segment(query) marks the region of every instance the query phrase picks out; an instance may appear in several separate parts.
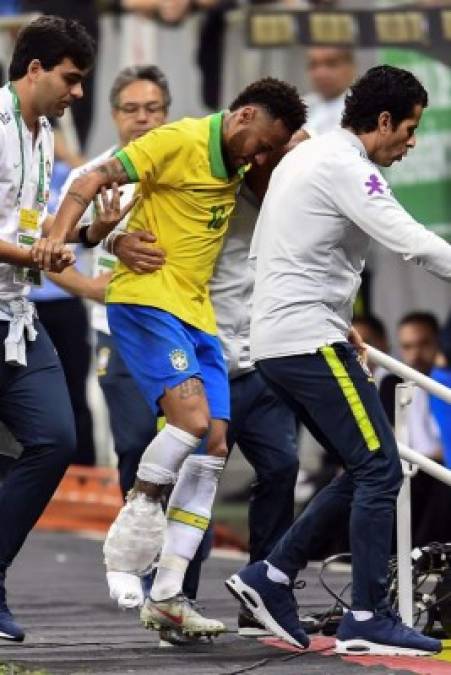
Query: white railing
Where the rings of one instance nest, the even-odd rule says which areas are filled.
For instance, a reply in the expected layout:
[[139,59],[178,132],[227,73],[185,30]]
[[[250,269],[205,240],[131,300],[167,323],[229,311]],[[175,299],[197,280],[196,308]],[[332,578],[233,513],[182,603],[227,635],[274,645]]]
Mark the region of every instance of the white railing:
[[411,403],[415,384],[421,387],[429,393],[451,404],[451,390],[421,373],[372,347],[366,346],[369,359],[374,363],[387,369],[402,378],[406,382],[397,385],[395,401],[395,433],[402,462],[404,478],[397,502],[397,543],[399,611],[403,621],[412,627],[413,622],[413,593],[411,553],[412,547],[410,483],[412,477],[419,469],[451,487],[451,471],[407,446],[408,434],[408,407]]

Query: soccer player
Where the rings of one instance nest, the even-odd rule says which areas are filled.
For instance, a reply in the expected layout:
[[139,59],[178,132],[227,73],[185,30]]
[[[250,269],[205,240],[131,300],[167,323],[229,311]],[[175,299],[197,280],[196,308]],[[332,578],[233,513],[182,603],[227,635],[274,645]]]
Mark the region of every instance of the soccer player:
[[[249,85],[231,105],[230,110],[200,119],[186,119],[158,128],[126,146],[105,164],[77,179],[69,190],[59,210],[48,241],[37,246],[33,254],[44,269],[50,263],[97,192],[117,183],[140,182],[142,197],[129,218],[128,231],[151,230],[166,255],[164,267],[151,274],[137,274],[119,263],[107,293],[109,325],[121,354],[155,414],[162,410],[167,422],[142,455],[134,489],[107,536],[104,550],[109,577],[121,575],[125,583],[146,572],[163,546],[157,574],[141,616],[149,628],[174,628],[194,634],[216,634],[224,629],[223,623],[203,618],[181,594],[185,571],[207,529],[217,483],[227,452],[225,436],[230,404],[227,374],[216,332],[215,320],[207,287],[218,255],[244,168],[256,158],[283,146],[304,120],[304,106],[294,88],[270,77]],[[104,237],[105,229],[94,224],[81,232],[82,240],[95,243]],[[167,510],[167,524],[159,501],[164,489],[175,482]]]
[[[47,205],[53,162],[53,135],[47,116],[57,117],[83,93],[81,82],[91,66],[94,58],[94,44],[80,23],[51,16],[39,18],[23,29],[18,36],[9,69],[10,82],[0,89],[0,333],[4,349],[0,365],[1,396],[0,417],[23,447],[22,455],[14,460],[3,455],[0,459],[0,469],[3,481],[0,487],[0,637],[22,642],[25,632],[15,621],[6,604],[5,579],[6,573],[30,531],[44,510],[73,456],[75,448],[75,431],[72,411],[62,367],[46,331],[35,315],[34,307],[26,298],[32,284],[40,284],[40,273],[30,254],[31,244],[39,238],[47,217]],[[63,246],[52,260],[51,269],[57,272],[73,262],[71,252]]]
[[226,581],[228,587],[267,628],[296,646],[306,647],[310,641],[300,626],[292,588],[297,572],[306,565],[318,539],[344,517],[351,501],[350,535],[353,568],[352,607],[344,616],[337,631],[338,653],[429,654],[441,650],[441,643],[402,624],[397,614],[390,608],[387,596],[387,581],[394,508],[403,476],[395,439],[379,399],[375,384],[348,339],[354,302],[371,237],[443,278],[451,279],[451,246],[411,218],[391,194],[378,166],[391,166],[415,146],[415,132],[427,102],[427,93],[412,73],[385,65],[370,69],[352,88],[346,99],[342,128],[301,144],[283,159],[273,174],[256,228],[251,253],[256,259],[256,278],[251,327],[251,352],[263,377],[289,402],[320,443],[343,462],[345,471],[321,491],[288,531],[264,562],[249,566]]
[[[48,274],[51,280],[73,294],[97,301],[92,310],[92,327],[96,333],[97,369],[98,380],[107,404],[115,451],[118,457],[119,481],[124,498],[134,483],[141,455],[156,433],[156,421],[147,403],[121,358],[109,329],[104,301],[105,293],[116,259],[113,252],[120,244],[127,222],[125,217],[104,243],[93,249],[94,259],[94,278],[81,273],[73,265],[59,274]],[[112,117],[118,134],[118,143],[84,165],[76,168],[70,174],[62,190],[61,200],[74,179],[108,160],[120,148],[151,130],[165,123],[170,105],[171,97],[167,81],[160,69],[152,64],[125,68],[116,77],[111,87],[110,98]],[[147,246],[156,239],[148,232],[129,234],[127,246],[130,255],[140,243],[139,251],[134,258],[137,272],[147,272],[160,268],[164,261],[164,254],[159,248]],[[120,202],[124,207],[132,198],[136,186],[131,184],[123,187]],[[86,227],[94,218],[94,201],[79,222],[78,227]]]
[[[267,385],[250,360],[249,345],[250,311],[253,286],[253,276],[248,258],[251,240],[261,203],[272,169],[280,159],[281,151],[273,156],[257,160],[244,178],[218,260],[209,286],[217,323],[218,333],[225,356],[230,386],[231,414],[227,432],[227,445],[230,451],[236,443],[256,473],[256,480],[252,485],[249,506],[249,534],[250,562],[263,559],[293,522],[294,508],[294,485],[298,466],[296,436],[297,432],[296,417],[287,404]],[[208,531],[186,573],[183,589],[190,599],[196,599],[200,573],[200,568],[211,538]],[[238,617],[239,634],[250,636],[267,635],[267,629],[255,621],[247,611],[240,609]],[[138,272],[141,255],[147,250],[144,242],[138,250],[134,241],[130,241],[130,250],[126,255],[128,265],[135,269],[133,259],[136,255]],[[120,257],[126,253],[132,234],[125,234],[119,239]],[[165,631],[164,639],[180,645],[181,636],[174,631]]]

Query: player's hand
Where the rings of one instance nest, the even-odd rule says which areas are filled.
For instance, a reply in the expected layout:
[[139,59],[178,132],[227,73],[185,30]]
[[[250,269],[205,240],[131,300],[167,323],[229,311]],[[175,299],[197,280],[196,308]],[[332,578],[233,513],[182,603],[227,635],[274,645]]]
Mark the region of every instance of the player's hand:
[[121,261],[125,265],[130,269],[138,274],[151,273],[162,268],[165,262],[165,252],[160,248],[151,245],[156,241],[156,237],[152,233],[143,231],[128,233],[123,236],[118,237],[114,245],[114,253]]
[[101,193],[95,197],[96,218],[87,231],[89,241],[93,242],[100,242],[117,226],[142,197],[139,194],[135,195],[126,205],[121,208],[120,201],[121,193],[117,183],[113,183],[111,187],[111,192],[109,196],[106,187],[101,187]]
[[351,327],[348,336],[348,340],[354,347],[358,353],[359,356],[366,365],[368,361],[368,356],[365,344],[359,332],[353,327]]
[[76,260],[75,255],[71,248],[67,246],[64,242],[47,237],[38,240],[32,245],[30,253],[32,262],[35,266],[44,271],[59,273],[67,267],[74,264]]

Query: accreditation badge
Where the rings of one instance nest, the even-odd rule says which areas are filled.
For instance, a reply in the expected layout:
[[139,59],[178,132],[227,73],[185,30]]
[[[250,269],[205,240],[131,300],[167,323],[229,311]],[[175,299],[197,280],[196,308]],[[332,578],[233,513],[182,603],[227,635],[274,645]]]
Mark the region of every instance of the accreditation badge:
[[[19,247],[30,249],[40,236],[39,215],[39,211],[35,209],[20,208],[19,213],[19,229],[16,242]],[[42,286],[43,282],[43,275],[40,269],[22,267],[16,267],[14,274],[14,282],[20,284],[29,284],[35,286]]]

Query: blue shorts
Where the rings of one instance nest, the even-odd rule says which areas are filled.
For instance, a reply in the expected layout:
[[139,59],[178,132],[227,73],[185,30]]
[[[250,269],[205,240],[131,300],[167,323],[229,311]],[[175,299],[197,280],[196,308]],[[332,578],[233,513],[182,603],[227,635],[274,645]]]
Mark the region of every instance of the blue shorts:
[[168,312],[156,308],[131,304],[109,303],[107,309],[109,326],[118,349],[130,372],[156,416],[160,413],[159,400],[164,394],[165,390],[173,388],[190,378],[195,377],[203,382],[211,418],[230,420],[230,398],[228,376],[219,340],[216,336],[208,334],[184,322]]

